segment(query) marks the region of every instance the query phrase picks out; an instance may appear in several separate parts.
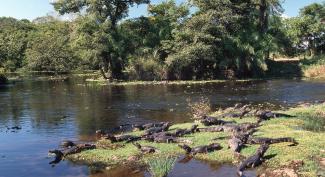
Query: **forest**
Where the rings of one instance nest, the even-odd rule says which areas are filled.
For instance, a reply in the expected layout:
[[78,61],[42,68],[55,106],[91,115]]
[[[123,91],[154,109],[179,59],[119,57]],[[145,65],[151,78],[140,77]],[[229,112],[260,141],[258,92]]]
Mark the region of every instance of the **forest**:
[[[242,78],[263,77],[266,72],[273,69],[268,61],[278,58],[317,58],[316,62],[325,64],[324,56],[325,42],[325,2],[311,4],[301,9],[298,17],[284,17],[280,0],[209,0],[203,1],[195,0],[178,4],[173,0],[168,0],[158,4],[150,4],[149,0],[58,0],[52,3],[56,11],[61,15],[72,14],[73,18],[65,20],[52,16],[40,17],[31,21],[4,17],[0,17],[0,72],[18,72],[41,71],[60,73],[69,73],[76,70],[84,71],[89,70],[98,70],[104,79],[111,80],[205,80],[221,78]],[[148,15],[135,18],[128,18],[128,11],[130,7],[142,4],[148,4]]]

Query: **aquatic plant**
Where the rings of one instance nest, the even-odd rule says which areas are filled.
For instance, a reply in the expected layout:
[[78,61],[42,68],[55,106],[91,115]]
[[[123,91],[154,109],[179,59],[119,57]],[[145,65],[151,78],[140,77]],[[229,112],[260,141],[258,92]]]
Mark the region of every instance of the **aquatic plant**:
[[176,161],[176,158],[172,156],[167,156],[163,157],[158,157],[152,158],[147,160],[147,164],[149,168],[149,170],[153,177],[167,177],[168,174],[172,169]]
[[204,116],[208,115],[211,111],[211,105],[209,99],[205,97],[201,97],[197,102],[191,102],[191,100],[189,99],[187,100],[189,108],[190,108],[193,120],[194,119],[200,119]]

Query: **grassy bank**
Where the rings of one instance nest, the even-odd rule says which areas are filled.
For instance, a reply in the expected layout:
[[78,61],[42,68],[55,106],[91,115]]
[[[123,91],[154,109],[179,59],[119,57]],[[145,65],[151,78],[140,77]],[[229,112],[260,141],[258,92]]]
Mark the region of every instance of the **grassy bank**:
[[303,72],[303,76],[309,78],[320,78],[318,77],[324,78],[325,76],[325,55],[318,55],[320,56],[316,56],[308,58],[307,58],[301,61],[300,67],[301,67]]
[[[271,147],[267,152],[266,156],[271,158],[267,160],[264,166],[260,168],[275,169],[288,165],[294,160],[302,160],[304,164],[299,170],[299,174],[306,176],[315,176],[322,168],[319,163],[319,159],[325,158],[325,143],[324,138],[325,136],[324,129],[305,130],[305,125],[309,123],[308,117],[319,115],[318,119],[325,119],[325,115],[318,114],[325,109],[325,104],[306,107],[302,107],[292,108],[284,113],[298,116],[294,118],[279,118],[264,122],[255,135],[259,137],[270,137],[274,138],[283,137],[294,137],[300,145],[291,147],[289,143],[283,143],[271,145]],[[169,155],[177,155],[182,154],[185,152],[176,145],[178,144],[152,143],[140,140],[139,144],[153,146],[159,149],[159,152],[153,155],[143,155],[131,144],[126,144],[122,143],[116,144],[114,149],[108,140],[102,140],[97,143],[106,148],[99,148],[95,150],[86,151],[68,157],[73,160],[81,161],[93,164],[97,163],[104,164],[108,166],[129,162],[143,162],[152,156]],[[184,138],[192,141],[191,146],[206,145],[215,142],[219,142],[224,149],[207,154],[200,154],[195,157],[201,159],[220,162],[220,164],[225,163],[238,163],[231,150],[227,148],[228,133],[221,132],[215,133],[202,132],[186,136]],[[241,155],[248,156],[255,152],[257,146],[250,145],[243,149]],[[249,117],[248,118],[240,119],[227,118],[227,120],[233,120],[239,123],[248,122],[255,122],[257,118]],[[189,128],[193,123],[185,123],[172,126],[170,131],[173,131],[177,128]],[[143,132],[133,132],[132,134],[139,135]],[[323,124],[323,129],[325,124]]]

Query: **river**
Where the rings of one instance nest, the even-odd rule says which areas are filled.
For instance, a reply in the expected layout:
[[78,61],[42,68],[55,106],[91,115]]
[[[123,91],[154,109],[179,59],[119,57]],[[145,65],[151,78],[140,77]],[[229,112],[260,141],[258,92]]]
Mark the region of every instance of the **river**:
[[[95,174],[94,170],[83,165],[78,165],[68,161],[64,161],[54,167],[48,164],[51,159],[47,153],[49,149],[57,148],[60,142],[67,139],[77,141],[90,141],[96,129],[111,129],[121,124],[155,122],[163,121],[182,122],[190,121],[187,106],[187,99],[196,100],[203,96],[209,98],[214,108],[232,106],[237,103],[250,103],[256,105],[269,103],[278,108],[285,107],[304,101],[325,100],[325,81],[279,80],[240,82],[215,83],[195,85],[168,85],[124,86],[99,86],[95,84],[88,84],[79,79],[72,78],[65,82],[43,81],[27,81],[19,82],[6,86],[0,86],[0,177],[30,177],[47,176],[51,177],[86,176],[109,176],[109,174]],[[193,168],[194,164],[201,165],[200,169],[209,168],[211,172],[226,169],[232,169],[232,167],[225,166],[212,169],[210,164],[194,161],[187,165],[176,164],[180,167],[172,171],[172,176],[189,176],[184,174],[186,168]],[[19,125],[23,129],[13,131],[6,128]]]

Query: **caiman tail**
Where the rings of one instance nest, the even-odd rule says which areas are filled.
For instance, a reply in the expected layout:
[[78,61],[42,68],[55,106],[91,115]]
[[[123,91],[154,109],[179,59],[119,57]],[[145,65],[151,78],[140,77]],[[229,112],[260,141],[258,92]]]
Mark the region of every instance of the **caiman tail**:
[[135,142],[136,143],[131,143],[139,149],[141,149],[141,145],[140,144]]
[[286,142],[290,142],[294,144],[295,145],[299,144],[298,143],[294,138],[289,137],[285,137],[283,138],[276,138],[271,140],[271,144],[278,143]]
[[188,155],[191,151],[193,149],[187,145],[183,144],[184,145],[178,145],[179,147],[185,150]]

